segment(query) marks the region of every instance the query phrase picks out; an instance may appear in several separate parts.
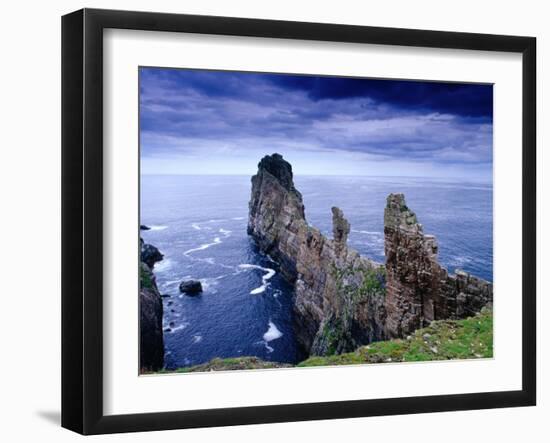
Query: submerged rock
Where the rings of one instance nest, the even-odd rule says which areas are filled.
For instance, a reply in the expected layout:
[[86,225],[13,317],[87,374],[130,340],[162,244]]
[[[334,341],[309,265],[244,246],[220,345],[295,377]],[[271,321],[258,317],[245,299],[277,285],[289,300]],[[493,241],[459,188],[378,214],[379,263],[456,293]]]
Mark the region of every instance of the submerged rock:
[[145,225],[140,225],[140,230],[150,230],[151,228],[149,226]]
[[203,290],[201,282],[197,280],[188,280],[180,282],[179,291],[188,295],[196,295],[202,292]]

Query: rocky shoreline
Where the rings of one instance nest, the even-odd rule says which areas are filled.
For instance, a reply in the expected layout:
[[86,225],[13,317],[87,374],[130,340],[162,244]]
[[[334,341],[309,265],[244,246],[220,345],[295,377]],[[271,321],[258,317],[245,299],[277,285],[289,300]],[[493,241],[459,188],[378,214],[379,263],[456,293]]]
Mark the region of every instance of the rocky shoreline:
[[414,213],[407,207],[403,194],[389,194],[384,212],[384,228],[386,264],[381,264],[362,256],[346,244],[350,226],[339,207],[332,207],[333,238],[329,239],[307,223],[302,195],[294,186],[292,167],[278,153],[265,157],[259,162],[257,174],[252,177],[252,188],[249,206],[248,234],[254,239],[261,251],[269,255],[279,263],[282,275],[294,286],[295,294],[294,312],[296,337],[307,355],[329,355],[346,353],[373,342],[403,337],[435,320],[459,319],[474,315],[486,306],[491,308],[493,293],[491,283],[461,271],[451,276],[437,261],[437,242],[433,236],[425,235]]
[[156,278],[153,272],[154,265],[163,259],[163,256],[157,248],[151,245],[146,243],[140,237],[139,292],[140,320],[140,372],[157,371],[164,367],[164,355],[163,320],[163,308],[162,297],[158,289],[156,282]]
[[[384,244],[386,263],[380,263],[363,256],[346,244],[351,226],[338,206],[332,208],[332,238],[328,238],[307,222],[302,195],[294,186],[292,166],[277,153],[260,160],[257,174],[253,176],[247,232],[262,251],[278,263],[280,273],[294,288],[294,328],[296,340],[309,358],[295,366],[362,363],[373,363],[385,361],[415,361],[419,359],[469,358],[492,356],[492,314],[493,284],[458,269],[453,276],[437,262],[438,245],[435,237],[425,234],[413,211],[407,207],[404,194],[389,194],[384,212]],[[156,247],[140,240],[140,372],[145,373],[164,371],[163,304],[153,271],[155,264],[164,258]],[[414,339],[423,328],[437,328],[437,343],[455,340],[457,332],[473,318],[491,325],[490,335],[486,330],[478,338],[479,329],[467,330],[481,343],[480,348],[457,354],[434,351],[433,340],[425,340],[423,344]],[[287,364],[265,361],[255,357],[239,357],[227,359],[215,359],[209,362],[175,371],[184,372],[293,367]],[[180,292],[194,297],[203,290],[199,280],[181,281]],[[399,357],[381,357],[369,349],[386,349],[403,349]],[[416,350],[431,344],[420,356],[408,352],[407,341],[412,338]],[[442,331],[450,328],[454,331],[448,338]]]
[[256,357],[217,358],[203,364],[162,371],[168,373],[178,373],[285,368],[295,368],[365,364],[433,361],[460,359],[493,358],[493,319],[491,310],[483,308],[480,313],[462,320],[443,320],[431,322],[428,327],[419,329],[412,334],[402,339],[396,339],[375,342],[368,345],[361,346],[351,352],[324,356],[312,356],[305,360],[293,365],[262,360]]

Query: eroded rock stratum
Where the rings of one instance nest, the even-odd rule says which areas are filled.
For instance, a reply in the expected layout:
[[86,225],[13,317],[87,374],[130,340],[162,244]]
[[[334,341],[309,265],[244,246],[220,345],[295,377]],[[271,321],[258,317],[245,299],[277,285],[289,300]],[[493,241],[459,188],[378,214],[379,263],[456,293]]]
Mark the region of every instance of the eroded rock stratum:
[[364,344],[396,337],[403,337],[435,320],[465,318],[492,304],[493,290],[491,283],[460,271],[451,276],[437,261],[437,242],[433,236],[425,235],[414,213],[407,207],[403,194],[389,194],[384,212],[384,227],[386,264],[381,264],[362,256],[346,244],[350,225],[339,208],[332,207],[333,238],[329,239],[307,223],[302,195],[294,186],[292,167],[280,154],[266,156],[259,162],[257,174],[252,177],[252,189],[249,207],[248,233],[253,237],[260,249],[279,263],[282,275],[295,287],[294,311],[296,338],[305,351],[312,355],[328,355],[349,352]]
[[140,238],[139,290],[140,322],[140,369],[142,372],[151,371],[156,371],[163,368],[164,364],[164,342],[162,326],[163,322],[163,309],[162,298],[156,283],[156,278],[153,272],[154,264],[162,260],[163,256],[156,247],[146,243]]

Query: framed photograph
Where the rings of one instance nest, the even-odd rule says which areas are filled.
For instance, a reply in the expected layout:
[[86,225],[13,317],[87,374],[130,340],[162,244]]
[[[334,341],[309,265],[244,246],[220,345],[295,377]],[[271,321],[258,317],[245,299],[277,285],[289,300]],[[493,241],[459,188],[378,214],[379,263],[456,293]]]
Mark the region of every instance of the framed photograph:
[[535,38],[217,17],[83,9],[62,19],[62,255],[62,426],[83,434],[93,434],[535,405],[536,399],[536,275]]

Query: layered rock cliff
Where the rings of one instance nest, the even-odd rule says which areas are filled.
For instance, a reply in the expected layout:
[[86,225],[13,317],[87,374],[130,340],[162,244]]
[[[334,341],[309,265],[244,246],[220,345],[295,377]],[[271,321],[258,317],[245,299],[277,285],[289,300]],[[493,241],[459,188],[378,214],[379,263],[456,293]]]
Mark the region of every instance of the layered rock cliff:
[[332,208],[334,239],[327,239],[319,230],[307,224],[301,195],[294,186],[291,165],[278,154],[262,158],[259,164],[258,173],[252,177],[252,192],[249,209],[248,233],[254,238],[261,249],[279,263],[281,273],[295,287],[295,329],[298,342],[306,352],[315,354],[338,353],[353,350],[360,344],[382,338],[383,308],[384,268],[377,263],[361,256],[346,244],[349,226],[340,209]]
[[427,325],[433,320],[462,318],[473,315],[483,307],[492,303],[492,284],[488,282],[460,271],[451,276],[437,261],[438,246],[435,237],[424,234],[422,225],[418,223],[416,216],[407,206],[403,194],[390,194],[387,199],[387,203],[384,214],[384,228],[387,281],[385,310],[387,314],[385,332],[388,338],[405,336],[417,329]]
[[153,272],[154,264],[164,258],[156,247],[146,243],[140,238],[140,266],[139,270],[140,282],[139,295],[140,317],[140,370],[143,372],[152,371],[156,371],[163,368],[164,364],[164,345],[162,324],[163,318],[163,309],[162,298],[157,287],[155,276]]
[[278,153],[265,157],[259,162],[257,174],[252,177],[252,190],[249,208],[248,233],[254,238],[260,249],[279,263],[282,275],[295,286],[294,311],[296,338],[306,352],[313,355],[327,355],[353,351],[360,345],[393,337],[402,337],[436,319],[461,318],[471,315],[492,302],[492,287],[490,283],[461,272],[452,277],[437,262],[437,245],[434,237],[425,235],[413,212],[406,207],[402,194],[390,194],[384,215],[386,263],[385,267],[365,257],[346,245],[350,226],[339,207],[332,207],[333,238],[329,239],[307,223],[302,196],[294,186],[292,168]]

